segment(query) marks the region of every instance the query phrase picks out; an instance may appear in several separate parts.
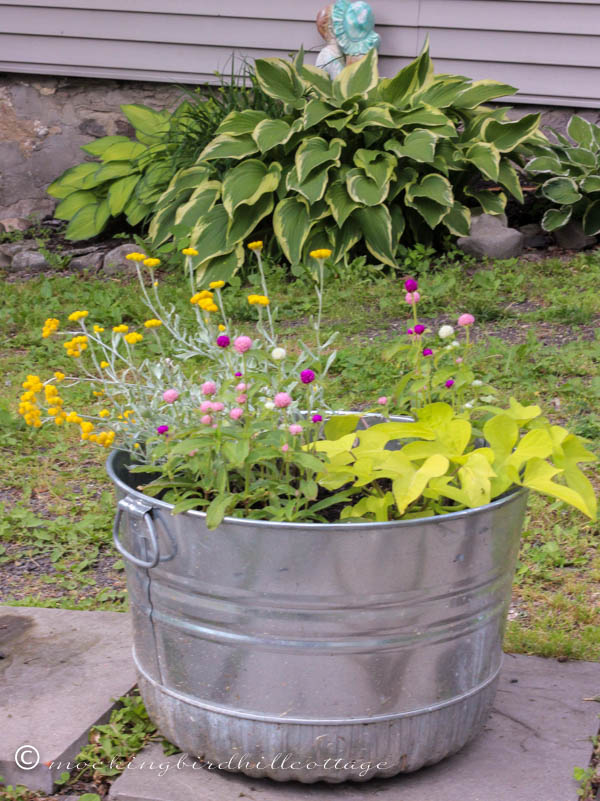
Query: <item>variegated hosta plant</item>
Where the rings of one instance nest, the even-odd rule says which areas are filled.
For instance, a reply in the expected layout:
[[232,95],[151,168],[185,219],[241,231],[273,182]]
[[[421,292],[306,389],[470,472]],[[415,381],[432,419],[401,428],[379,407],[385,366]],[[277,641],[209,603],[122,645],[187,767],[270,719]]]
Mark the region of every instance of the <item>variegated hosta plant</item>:
[[517,91],[513,87],[492,81],[472,81],[459,75],[435,75],[427,46],[420,56],[391,79],[379,78],[376,51],[348,67],[332,82],[323,71],[303,63],[302,53],[292,62],[275,58],[256,61],[256,76],[262,91],[285,104],[285,115],[277,120],[255,109],[231,113],[220,126],[213,141],[202,151],[197,164],[176,174],[159,201],[149,231],[156,248],[174,236],[178,244],[198,248],[197,271],[206,281],[229,278],[243,262],[243,238],[261,235],[263,228],[274,230],[279,247],[292,266],[307,262],[307,253],[316,248],[332,248],[335,263],[355,248],[366,248],[377,259],[393,268],[399,242],[431,240],[434,234],[469,235],[471,208],[498,215],[507,203],[504,192],[481,189],[482,183],[491,181],[523,200],[514,161],[519,164],[527,145],[548,141],[538,132],[539,114],[528,115],[517,121],[508,121],[505,108],[492,109],[481,104]]
[[571,140],[554,130],[558,143],[534,148],[537,155],[527,164],[526,169],[541,185],[541,194],[555,205],[545,212],[541,225],[547,232],[559,229],[572,220],[580,222],[585,233],[592,236],[600,233],[600,127],[579,116],[572,116],[567,131]]

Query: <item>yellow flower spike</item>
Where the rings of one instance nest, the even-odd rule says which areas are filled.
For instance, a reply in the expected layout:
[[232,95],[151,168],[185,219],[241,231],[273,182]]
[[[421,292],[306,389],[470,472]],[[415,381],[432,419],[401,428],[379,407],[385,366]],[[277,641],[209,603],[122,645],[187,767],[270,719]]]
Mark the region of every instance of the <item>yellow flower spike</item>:
[[101,361],[100,363],[100,367],[104,369],[105,368],[109,367],[109,362],[105,361]]
[[219,324],[218,329],[218,330],[222,332],[226,331],[226,326],[222,324]]
[[48,415],[53,417],[60,413],[60,409],[56,407],[49,407],[47,410]]
[[123,416],[126,420],[127,419],[133,414],[134,414],[134,410],[129,409],[124,411]]
[[134,345],[139,342],[143,340],[143,335],[136,332],[130,332],[132,333],[125,334],[124,338],[127,343],[131,345]]
[[102,418],[106,418],[110,416],[110,411],[107,409],[102,409],[99,413],[99,417]]
[[194,248],[188,247],[189,248],[184,248],[181,253],[187,256],[196,256],[198,255],[198,251]]
[[209,288],[212,289],[219,289],[225,286],[225,281],[220,280],[218,281],[214,281],[209,284]]
[[256,242],[252,242],[247,245],[248,249],[252,250],[253,251],[261,251],[263,248],[263,241],[254,241]]
[[271,303],[270,302],[269,298],[265,296],[259,296],[257,301],[258,305],[267,306]]
[[146,258],[143,262],[144,266],[151,268],[159,266],[161,262],[160,259],[154,258]]
[[210,312],[218,312],[219,310],[218,306],[215,304],[213,303],[209,305],[206,310]]
[[140,447],[139,443],[134,443],[134,447],[135,449],[139,449]]
[[318,249],[310,252],[310,256],[318,260],[323,260],[330,257],[333,252],[329,249]]
[[102,327],[98,325],[94,325],[93,328],[94,333],[98,334],[104,332],[105,329]]
[[54,421],[57,426],[59,426],[63,424],[65,419],[63,416],[59,416],[55,417]]
[[159,327],[163,324],[161,320],[157,319],[149,319],[144,322],[144,326],[149,329],[151,328],[155,328]]
[[54,374],[55,379],[59,382],[65,379],[65,374],[59,371],[55,371]]
[[127,333],[129,329],[128,325],[122,324],[121,324],[114,327],[113,328],[113,332],[116,333]]
[[131,253],[126,255],[126,260],[141,262],[145,260],[147,258],[146,255],[140,252],[133,252]]
[[68,319],[71,321],[75,322],[88,316],[89,312],[85,310],[78,310],[69,315]]
[[96,397],[101,397],[105,394],[103,390],[98,391],[94,390],[92,394]]
[[154,287],[158,287],[159,283],[158,281],[154,281],[153,285]]
[[257,303],[257,300],[258,296],[253,294],[254,295],[251,295],[247,296],[248,303],[251,305],[253,305]]

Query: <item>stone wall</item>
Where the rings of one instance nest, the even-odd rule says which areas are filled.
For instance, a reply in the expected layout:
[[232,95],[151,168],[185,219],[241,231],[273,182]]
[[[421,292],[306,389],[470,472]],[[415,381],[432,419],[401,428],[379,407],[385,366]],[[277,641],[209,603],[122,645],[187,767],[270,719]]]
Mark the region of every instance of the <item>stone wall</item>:
[[[85,155],[78,147],[94,138],[113,134],[132,135],[133,131],[120,111],[120,104],[139,103],[158,109],[175,107],[183,90],[167,84],[80,78],[59,78],[0,73],[0,219],[13,218],[43,217],[52,213],[56,202],[45,193],[46,187],[67,168],[82,161]],[[544,123],[564,131],[572,113],[579,113],[596,123],[600,121],[600,110],[584,110],[554,108],[544,110]],[[515,107],[514,114],[519,115],[540,109],[522,105]]]

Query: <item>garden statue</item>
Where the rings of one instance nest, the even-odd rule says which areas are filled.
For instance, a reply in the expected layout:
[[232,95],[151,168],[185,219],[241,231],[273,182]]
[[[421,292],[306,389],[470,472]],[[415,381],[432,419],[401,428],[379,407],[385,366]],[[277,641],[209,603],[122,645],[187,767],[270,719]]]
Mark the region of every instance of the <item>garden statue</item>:
[[319,11],[316,21],[319,32],[327,44],[320,52],[315,65],[325,71],[334,79],[346,65],[358,60],[368,53],[373,48],[379,48],[381,38],[374,30],[374,14],[369,4],[363,0],[338,0]]

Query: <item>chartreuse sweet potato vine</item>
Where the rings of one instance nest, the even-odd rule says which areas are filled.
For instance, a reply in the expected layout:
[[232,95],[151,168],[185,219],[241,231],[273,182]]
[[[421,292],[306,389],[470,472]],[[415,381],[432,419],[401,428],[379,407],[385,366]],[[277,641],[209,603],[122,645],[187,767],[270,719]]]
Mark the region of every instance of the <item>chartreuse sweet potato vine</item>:
[[189,244],[200,251],[195,264],[206,281],[229,278],[243,263],[243,240],[273,230],[279,247],[292,266],[308,262],[307,254],[317,248],[331,248],[334,264],[354,249],[367,249],[376,259],[393,268],[399,242],[430,242],[434,235],[468,235],[472,209],[499,215],[507,203],[505,193],[480,188],[483,181],[495,182],[521,201],[522,195],[514,162],[521,164],[530,144],[548,144],[538,130],[540,115],[532,113],[515,122],[506,119],[506,109],[492,109],[481,104],[517,91],[513,87],[492,81],[471,81],[461,76],[434,74],[427,46],[421,55],[392,79],[379,79],[376,51],[346,69],[332,82],[323,71],[304,64],[302,52],[293,62],[275,58],[256,61],[256,79],[264,93],[284,104],[284,116],[275,119],[264,111],[250,110],[228,114],[194,166],[177,173],[158,202],[149,230],[155,248],[174,237],[179,246]]
[[585,448],[581,439],[542,417],[539,406],[524,407],[512,397],[509,408],[479,407],[487,418],[481,427],[469,419],[471,410],[456,413],[450,405],[442,402],[430,404],[418,410],[414,422],[386,422],[356,431],[361,422],[360,416],[335,417],[325,427],[326,440],[315,443],[314,449],[329,458],[317,479],[320,486],[331,492],[350,487],[356,501],[342,509],[341,519],[377,520],[410,519],[442,514],[485,505],[515,487],[521,486],[566,502],[595,520],[597,512],[596,500],[591,483],[576,464],[596,461],[596,456]]

